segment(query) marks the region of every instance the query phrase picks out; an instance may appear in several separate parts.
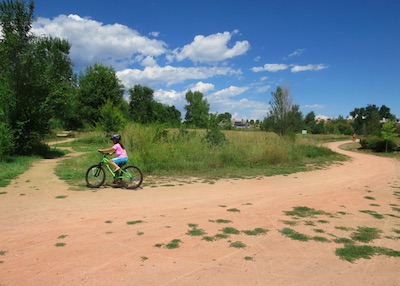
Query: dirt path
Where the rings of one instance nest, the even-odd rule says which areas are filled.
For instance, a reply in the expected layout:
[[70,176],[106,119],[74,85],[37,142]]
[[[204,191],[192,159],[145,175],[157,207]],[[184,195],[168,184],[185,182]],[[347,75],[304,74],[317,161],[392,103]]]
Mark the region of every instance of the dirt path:
[[[0,258],[0,285],[241,285],[400,285],[400,258],[382,255],[349,263],[335,255],[335,250],[343,245],[331,241],[336,237],[349,237],[351,233],[348,229],[355,229],[360,226],[375,227],[382,230],[381,238],[368,244],[400,250],[399,239],[387,238],[396,236],[392,229],[400,229],[399,213],[393,210],[394,205],[400,206],[399,193],[400,184],[399,161],[344,151],[337,148],[344,142],[328,144],[333,150],[351,156],[351,160],[322,170],[250,180],[222,180],[212,184],[199,183],[135,190],[109,189],[74,191],[54,176],[54,168],[60,159],[40,161],[5,188],[0,188],[0,251],[7,251]],[[191,229],[203,230],[210,237],[220,234],[226,226],[242,231],[258,228],[269,230],[266,234],[253,236],[240,233],[210,242],[187,234]],[[295,221],[284,213],[297,206],[305,206],[335,214],[335,218],[325,215],[301,220],[293,227],[283,221]],[[300,241],[287,238],[279,231],[286,227],[307,235],[326,237],[331,242]],[[377,219],[359,210],[371,210],[384,215],[384,219]],[[180,240],[179,248],[169,249],[165,246],[173,240]],[[231,242],[242,242],[246,248],[230,247]]]

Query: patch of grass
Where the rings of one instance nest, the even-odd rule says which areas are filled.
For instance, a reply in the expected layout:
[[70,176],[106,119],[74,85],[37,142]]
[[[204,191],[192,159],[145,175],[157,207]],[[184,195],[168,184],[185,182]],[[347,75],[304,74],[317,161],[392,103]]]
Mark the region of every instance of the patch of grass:
[[131,221],[125,222],[129,225],[133,225],[145,222],[141,220],[134,220],[136,221]]
[[7,252],[8,251],[0,250],[0,256],[2,256],[6,254]]
[[313,217],[317,215],[326,215],[327,213],[321,210],[315,210],[315,209],[304,206],[297,206],[299,207],[294,207],[292,211],[284,211],[285,214],[289,216],[293,216],[302,218],[309,217]]
[[0,192],[0,195],[7,194],[7,192]]
[[400,212],[400,208],[396,207],[392,207],[392,210],[395,211]]
[[140,236],[144,234],[144,232],[137,231],[137,235]]
[[105,222],[105,223],[110,224],[114,221],[108,220],[106,221]]
[[57,247],[63,247],[67,244],[65,243],[61,243],[59,242],[54,245]]
[[304,241],[308,241],[310,238],[306,235],[299,233],[292,229],[288,228],[283,228],[285,229],[280,230],[280,233],[284,236],[288,237],[294,240]]
[[337,238],[333,240],[335,243],[348,244],[354,244],[354,241],[348,238]]
[[365,245],[359,246],[351,244],[347,244],[342,248],[338,248],[335,252],[337,256],[346,261],[353,262],[358,259],[364,258],[365,259],[369,259],[375,255],[385,255],[395,257],[400,257],[400,251],[397,251],[390,249],[382,247],[377,247]]
[[245,248],[246,246],[247,245],[243,243],[240,241],[235,241],[237,242],[232,242],[230,245],[230,247],[239,248]]
[[140,257],[142,262],[146,261],[147,259],[148,261],[148,257],[144,256],[142,256]]
[[206,232],[202,229],[200,229],[194,228],[190,230],[185,234],[192,236],[202,236],[206,234]]
[[292,221],[294,220],[290,221],[286,220],[280,220],[286,225],[294,226],[296,225],[300,222],[297,221]]
[[155,244],[154,246],[158,248],[160,248],[165,244]]
[[324,224],[328,224],[330,222],[326,220],[319,220],[316,222]]
[[306,221],[303,223],[307,226],[315,226],[315,223],[312,221]]
[[226,234],[216,234],[215,237],[217,239],[227,239],[229,236]]
[[377,219],[383,219],[384,217],[383,215],[371,210],[360,210],[360,212],[368,214],[372,216]]
[[251,235],[253,236],[265,234],[269,231],[268,230],[261,228],[256,228],[253,230],[247,230],[241,231],[247,235]]
[[236,208],[230,208],[232,209],[227,209],[227,211],[232,212],[240,212],[240,210]]
[[353,228],[349,227],[335,226],[335,229],[346,231],[350,231],[355,230]]
[[330,240],[324,237],[320,236],[315,236],[312,238],[314,241],[321,242],[330,242]]
[[169,243],[164,246],[168,249],[174,249],[179,248],[179,247],[182,242],[180,239],[175,239],[173,240]]
[[12,179],[23,173],[30,168],[33,163],[42,159],[40,156],[34,156],[30,157],[26,156],[17,156],[13,157],[4,159],[0,159],[0,187],[4,187],[8,186]]
[[60,195],[55,197],[57,199],[64,199],[68,197],[68,196],[63,195]]
[[379,206],[381,205],[377,204],[370,204],[370,206],[380,207]]
[[313,231],[317,233],[324,233],[326,232],[322,229],[314,229]]
[[370,200],[377,200],[373,197],[369,196],[365,196],[364,198]]
[[195,224],[189,223],[188,226],[192,228],[196,228],[198,225],[199,224]]
[[356,241],[367,243],[375,239],[381,238],[380,237],[380,233],[382,233],[382,231],[376,228],[362,227],[358,227],[356,232],[355,232],[351,234],[351,238]]
[[69,236],[67,235],[61,235],[57,238],[59,239],[63,239]]
[[209,236],[203,236],[202,240],[204,240],[210,242],[211,242],[215,240],[215,237]]
[[244,260],[249,261],[253,261],[254,260],[253,257],[249,256],[245,256],[244,259]]
[[341,215],[345,215],[349,213],[346,212],[341,211],[337,212],[337,213]]
[[240,231],[235,228],[231,227],[225,227],[227,228],[223,228],[222,231],[225,234],[233,234],[237,235],[240,234]]
[[233,221],[230,220],[222,219],[218,219],[214,221],[217,223],[230,223]]

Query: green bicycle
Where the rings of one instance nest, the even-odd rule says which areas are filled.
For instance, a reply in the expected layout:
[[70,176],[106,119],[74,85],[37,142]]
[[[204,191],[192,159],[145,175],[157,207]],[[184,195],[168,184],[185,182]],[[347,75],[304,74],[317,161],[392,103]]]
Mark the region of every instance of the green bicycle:
[[130,165],[125,167],[126,163],[120,164],[120,169],[116,172],[114,172],[109,164],[108,159],[106,158],[109,153],[103,153],[102,151],[103,156],[102,160],[97,164],[91,166],[87,169],[85,177],[87,186],[93,188],[98,188],[104,184],[106,179],[106,168],[111,173],[113,180],[112,186],[114,186],[129,189],[135,189],[140,187],[143,181],[143,174],[139,167]]

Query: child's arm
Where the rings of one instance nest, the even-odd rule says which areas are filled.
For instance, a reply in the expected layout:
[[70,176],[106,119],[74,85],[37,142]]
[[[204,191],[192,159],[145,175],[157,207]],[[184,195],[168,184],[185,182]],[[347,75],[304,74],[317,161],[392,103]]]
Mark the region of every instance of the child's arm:
[[101,149],[98,150],[98,152],[104,153],[109,152],[107,153],[113,154],[115,151],[112,147],[111,148]]

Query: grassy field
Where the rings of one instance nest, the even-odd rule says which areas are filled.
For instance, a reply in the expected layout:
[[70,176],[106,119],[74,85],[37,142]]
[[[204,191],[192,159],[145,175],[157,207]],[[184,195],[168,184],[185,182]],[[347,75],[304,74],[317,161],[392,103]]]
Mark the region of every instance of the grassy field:
[[[205,139],[205,130],[162,129],[158,126],[149,126],[131,125],[122,132],[122,141],[128,152],[130,164],[138,165],[143,171],[146,177],[181,178],[194,177],[210,181],[222,178],[248,178],[262,176],[270,176],[280,174],[288,174],[322,167],[336,161],[347,160],[344,156],[337,154],[326,148],[317,146],[324,142],[349,139],[347,136],[332,136],[299,135],[294,139],[282,138],[273,133],[269,133],[257,131],[224,131],[227,142],[220,146],[211,146]],[[76,186],[84,185],[84,175],[89,165],[98,163],[102,157],[96,150],[112,146],[109,137],[99,133],[86,133],[80,135],[76,141],[64,145],[73,147],[75,151],[86,152],[82,156],[65,160],[57,167],[57,174],[63,179]],[[150,182],[145,180],[145,184]]]

